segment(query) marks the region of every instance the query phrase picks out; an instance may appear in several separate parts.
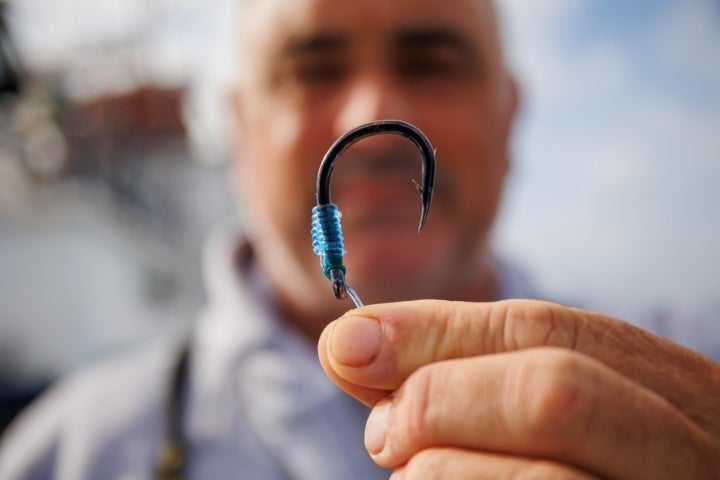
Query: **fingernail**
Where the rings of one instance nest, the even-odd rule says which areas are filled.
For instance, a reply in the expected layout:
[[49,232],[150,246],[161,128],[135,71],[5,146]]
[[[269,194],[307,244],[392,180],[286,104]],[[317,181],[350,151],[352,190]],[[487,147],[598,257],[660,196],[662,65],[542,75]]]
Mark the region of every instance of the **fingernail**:
[[391,399],[384,399],[377,404],[371,411],[366,424],[365,435],[364,440],[366,448],[370,454],[379,454],[383,449],[385,442],[387,430],[388,417],[392,403]]
[[374,319],[357,315],[348,315],[339,319],[334,326],[331,334],[330,345],[331,354],[337,362],[346,366],[357,367],[365,366],[373,361],[379,352],[381,341],[381,330],[380,323]]

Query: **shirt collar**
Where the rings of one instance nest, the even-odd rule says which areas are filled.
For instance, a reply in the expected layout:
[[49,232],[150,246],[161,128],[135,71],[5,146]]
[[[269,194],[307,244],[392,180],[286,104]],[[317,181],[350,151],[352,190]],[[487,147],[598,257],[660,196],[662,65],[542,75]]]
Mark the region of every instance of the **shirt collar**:
[[[204,255],[204,274],[209,302],[197,321],[193,347],[199,369],[195,378],[202,383],[198,391],[219,393],[227,388],[227,382],[259,358],[270,366],[264,374],[266,382],[275,382],[273,388],[283,388],[293,392],[293,396],[308,406],[324,401],[328,397],[341,392],[321,371],[314,344],[279,315],[270,290],[259,271],[253,259],[252,249],[237,225],[227,224],[212,232],[206,244]],[[291,374],[272,367],[276,362],[292,359]],[[292,410],[296,412],[306,407],[296,403]],[[275,360],[267,360],[274,355]],[[288,410],[285,414],[294,414]]]

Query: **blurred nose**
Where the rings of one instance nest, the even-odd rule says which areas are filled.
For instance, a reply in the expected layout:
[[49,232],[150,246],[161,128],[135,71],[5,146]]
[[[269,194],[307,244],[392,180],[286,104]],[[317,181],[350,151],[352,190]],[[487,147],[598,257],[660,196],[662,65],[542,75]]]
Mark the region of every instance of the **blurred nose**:
[[336,134],[341,135],[351,129],[368,122],[384,119],[400,119],[412,122],[411,102],[395,80],[390,76],[381,72],[371,72],[355,80],[349,87],[343,103],[336,118]]

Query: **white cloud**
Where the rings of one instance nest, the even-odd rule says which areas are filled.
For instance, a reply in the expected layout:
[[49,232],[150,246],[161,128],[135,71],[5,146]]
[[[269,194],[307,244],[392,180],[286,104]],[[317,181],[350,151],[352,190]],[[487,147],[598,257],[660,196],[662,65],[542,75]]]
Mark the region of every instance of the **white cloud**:
[[[653,28],[648,31],[648,41],[655,46],[659,57],[667,60],[668,64],[692,75],[700,77],[715,85],[720,85],[720,56],[718,46],[720,46],[720,5],[716,2],[705,0],[685,0],[681,2],[669,2],[663,14]],[[720,106],[720,88],[714,90],[715,106]]]
[[[631,36],[619,34],[615,26],[599,21],[591,25],[593,37],[575,39],[583,45],[571,50],[565,42],[590,2],[504,0],[503,4],[510,21],[511,45],[517,50],[512,57],[529,86],[530,102],[516,148],[520,158],[499,237],[504,250],[522,258],[541,282],[558,292],[567,293],[584,284],[598,297],[625,296],[638,303],[659,298],[713,302],[720,288],[715,272],[720,264],[720,193],[716,186],[720,180],[720,44],[717,6],[708,0],[665,2],[668,8],[638,26]],[[697,86],[706,88],[698,101]],[[576,28],[573,35],[588,34]]]
[[542,99],[558,97],[566,87],[568,66],[565,59],[557,54],[561,46],[556,32],[562,31],[588,4],[588,0],[538,0],[530,2],[526,0],[499,0],[498,4],[505,34],[509,63],[518,74],[530,96]]

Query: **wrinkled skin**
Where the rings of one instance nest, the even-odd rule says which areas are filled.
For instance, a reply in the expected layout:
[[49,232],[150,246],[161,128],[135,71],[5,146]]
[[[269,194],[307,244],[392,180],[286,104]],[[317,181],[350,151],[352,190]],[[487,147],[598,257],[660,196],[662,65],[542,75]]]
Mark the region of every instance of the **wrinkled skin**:
[[701,355],[614,318],[545,302],[518,300],[489,303],[466,303],[428,300],[369,306],[350,312],[326,328],[319,342],[319,355],[326,372],[340,387],[359,400],[373,407],[366,429],[365,444],[376,463],[396,469],[393,479],[486,479],[505,478],[590,479],[720,479],[720,364]]

